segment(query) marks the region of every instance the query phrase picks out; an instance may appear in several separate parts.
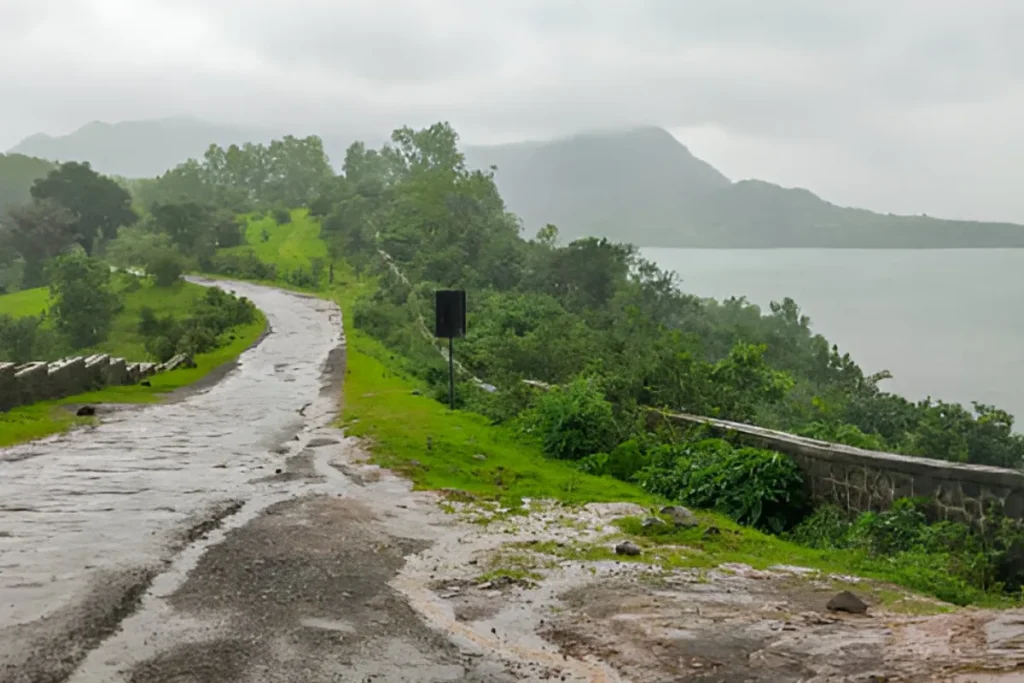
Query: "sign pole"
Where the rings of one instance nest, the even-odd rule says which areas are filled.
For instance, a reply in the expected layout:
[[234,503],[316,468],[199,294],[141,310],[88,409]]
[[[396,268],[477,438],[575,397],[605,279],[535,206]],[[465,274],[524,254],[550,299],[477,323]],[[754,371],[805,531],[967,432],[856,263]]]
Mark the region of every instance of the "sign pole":
[[450,408],[453,412],[455,409],[455,384],[454,361],[453,350],[454,348],[453,337],[449,337],[448,344],[449,376],[449,400]]

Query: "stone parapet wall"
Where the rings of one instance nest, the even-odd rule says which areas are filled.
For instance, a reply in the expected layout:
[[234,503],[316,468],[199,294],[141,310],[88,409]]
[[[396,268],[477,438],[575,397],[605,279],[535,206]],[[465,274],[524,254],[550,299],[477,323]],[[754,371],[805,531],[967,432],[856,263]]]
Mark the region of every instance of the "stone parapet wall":
[[670,414],[651,411],[652,424],[663,421],[683,426],[705,425],[715,432],[735,435],[745,442],[791,456],[803,472],[815,499],[819,502],[832,503],[854,512],[886,510],[895,500],[905,497],[926,497],[934,500],[933,511],[937,518],[982,525],[990,501],[999,504],[1007,516],[1024,521],[1024,473],[1015,470],[873,451],[803,437],[750,425],[685,414]]
[[195,367],[188,356],[177,356],[163,365],[146,362],[138,363],[128,363],[122,358],[112,358],[105,354],[96,354],[88,357],[71,357],[52,362],[35,362],[23,364],[0,363],[0,412],[7,411],[17,406],[48,400],[58,399],[100,389],[106,386],[136,384],[156,373],[181,367]]

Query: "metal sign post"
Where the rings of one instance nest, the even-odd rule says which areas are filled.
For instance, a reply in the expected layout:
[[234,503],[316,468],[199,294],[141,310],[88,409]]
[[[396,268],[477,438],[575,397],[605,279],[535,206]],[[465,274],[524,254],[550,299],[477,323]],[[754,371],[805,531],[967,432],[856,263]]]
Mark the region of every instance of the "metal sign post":
[[436,290],[435,295],[435,338],[448,338],[449,388],[449,403],[451,411],[455,409],[454,339],[464,337],[466,330],[466,292],[462,290]]

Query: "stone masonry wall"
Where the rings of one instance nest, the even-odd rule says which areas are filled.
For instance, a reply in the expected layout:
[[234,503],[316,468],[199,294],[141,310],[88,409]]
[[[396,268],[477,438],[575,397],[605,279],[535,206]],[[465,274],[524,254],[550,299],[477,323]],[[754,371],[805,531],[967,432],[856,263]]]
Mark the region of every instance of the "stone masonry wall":
[[135,384],[154,374],[182,367],[194,367],[192,360],[186,356],[180,355],[161,365],[150,363],[127,363],[123,358],[111,358],[103,353],[86,357],[67,358],[52,362],[36,362],[18,365],[11,363],[0,363],[0,413],[18,406],[46,400],[58,399],[99,389],[107,386]]
[[1005,514],[1019,520],[1024,519],[1024,473],[1015,470],[986,466],[955,463],[927,458],[872,451],[802,437],[750,425],[685,414],[668,414],[652,412],[652,424],[662,420],[683,426],[706,425],[716,432],[734,434],[750,444],[790,455],[803,471],[816,501],[836,504],[850,511],[885,510],[898,498],[921,496],[934,500],[933,512],[937,518],[982,525],[989,502],[1000,503]]

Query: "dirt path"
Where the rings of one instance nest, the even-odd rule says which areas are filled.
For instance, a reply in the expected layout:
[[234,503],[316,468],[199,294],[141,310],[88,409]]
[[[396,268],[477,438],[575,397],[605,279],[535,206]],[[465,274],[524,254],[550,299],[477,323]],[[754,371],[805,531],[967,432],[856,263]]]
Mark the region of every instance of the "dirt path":
[[[444,501],[435,493],[410,491],[408,483],[367,463],[358,445],[330,426],[336,412],[343,366],[343,338],[338,309],[325,302],[251,285],[230,284],[265,310],[274,331],[219,383],[172,404],[118,413],[94,429],[0,453],[0,683],[426,682],[599,681],[814,682],[941,681],[991,683],[1024,680],[1024,614],[953,610],[918,600],[877,602],[878,588],[784,566],[761,572],[739,565],[707,570],[669,570],[644,562],[582,561],[568,549],[616,542],[613,518],[642,512],[629,505],[593,505],[571,510],[536,502],[534,511],[481,525],[468,522],[482,510]],[[823,608],[839,584],[848,585],[872,602],[866,616],[832,614]]]

